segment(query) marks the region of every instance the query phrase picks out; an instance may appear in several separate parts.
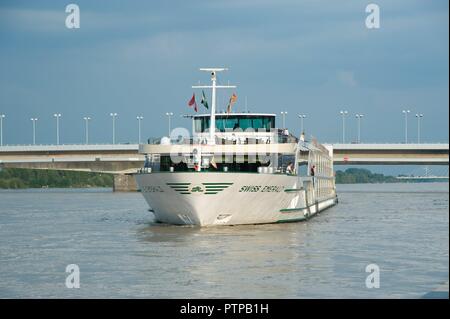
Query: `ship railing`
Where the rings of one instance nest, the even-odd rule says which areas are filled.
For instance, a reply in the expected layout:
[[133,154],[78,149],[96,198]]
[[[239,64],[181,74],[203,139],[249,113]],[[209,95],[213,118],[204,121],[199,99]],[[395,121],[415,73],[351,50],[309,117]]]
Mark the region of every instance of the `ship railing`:
[[[287,133],[282,130],[278,130],[276,134],[271,137],[239,136],[222,137],[218,136],[215,137],[215,143],[219,145],[241,145],[264,144],[283,144],[298,143],[298,138],[291,134],[292,133]],[[170,144],[183,145],[191,145],[195,144],[204,145],[208,144],[208,138],[204,137],[188,138],[181,137],[179,138],[170,140]],[[161,144],[162,138],[149,138],[146,143],[152,145],[157,145]]]

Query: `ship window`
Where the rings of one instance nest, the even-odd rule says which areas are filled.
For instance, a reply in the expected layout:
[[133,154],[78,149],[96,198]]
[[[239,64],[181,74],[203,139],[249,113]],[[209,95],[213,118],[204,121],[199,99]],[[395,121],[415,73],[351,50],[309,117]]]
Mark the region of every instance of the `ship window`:
[[301,176],[308,176],[308,162],[300,162],[298,165],[298,175]]
[[208,130],[210,126],[210,118],[208,117],[200,117],[194,119],[194,126],[195,132],[199,133],[204,132]]
[[242,118],[240,119],[239,120],[239,126],[242,130],[246,130],[246,129],[254,127],[252,125],[252,118]]
[[201,118],[196,118],[194,121],[194,128],[195,132],[199,132],[198,133],[202,132],[201,127]]
[[202,132],[204,132],[208,130],[210,126],[210,118],[208,117],[206,117],[202,119]]
[[263,118],[259,117],[260,118],[254,118],[252,121],[251,127],[255,128],[256,129],[260,129],[264,128],[263,123]]
[[266,129],[268,131],[270,131],[270,129],[275,128],[274,119],[273,117],[266,117],[262,119],[263,121],[262,127]]

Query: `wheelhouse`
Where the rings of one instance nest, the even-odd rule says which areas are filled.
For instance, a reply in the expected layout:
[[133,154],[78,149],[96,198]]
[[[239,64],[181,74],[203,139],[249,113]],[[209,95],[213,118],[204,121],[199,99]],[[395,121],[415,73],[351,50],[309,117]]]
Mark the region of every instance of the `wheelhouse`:
[[[240,113],[234,113],[230,114],[224,113],[220,113],[215,116],[216,132],[227,132],[239,130],[245,131],[248,130],[252,130],[260,132],[269,132],[275,128],[275,114],[262,114]],[[210,115],[208,114],[193,116],[193,131],[196,133],[202,133],[209,132],[210,126]]]
[[[275,125],[276,114],[254,113],[217,113],[215,116],[215,128],[214,135],[216,144],[254,144],[287,143],[291,142],[296,143],[297,139],[285,129],[277,129]],[[192,117],[192,134],[194,141],[203,144],[210,138],[210,124],[211,122],[209,113],[208,114],[196,115]]]

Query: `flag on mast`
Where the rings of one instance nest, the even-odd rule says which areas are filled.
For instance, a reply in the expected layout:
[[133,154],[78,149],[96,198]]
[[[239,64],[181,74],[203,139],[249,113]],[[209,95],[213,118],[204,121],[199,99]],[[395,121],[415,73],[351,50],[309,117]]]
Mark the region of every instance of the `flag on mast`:
[[237,96],[234,92],[233,95],[230,97],[229,102],[227,108],[227,112],[228,114],[231,113],[231,109],[233,104],[235,103],[237,99]]
[[193,105],[194,107],[195,112],[198,112],[198,110],[195,98],[195,93],[193,93],[193,95],[189,102],[188,101],[188,106],[192,108]]
[[202,95],[201,104],[203,104],[205,108],[207,108],[208,110],[209,106],[204,92],[202,89]]

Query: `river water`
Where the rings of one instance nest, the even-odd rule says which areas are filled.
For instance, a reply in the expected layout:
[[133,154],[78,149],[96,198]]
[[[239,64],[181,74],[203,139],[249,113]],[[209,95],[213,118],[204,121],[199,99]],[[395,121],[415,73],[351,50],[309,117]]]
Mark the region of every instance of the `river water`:
[[[0,298],[129,298],[206,298],[210,297],[247,298],[418,298],[449,279],[449,187],[447,183],[426,183],[420,184],[338,185],[339,204],[306,222],[286,224],[203,228],[174,226],[155,224],[140,193],[114,193],[107,189],[52,189],[0,191]],[[65,288],[67,264],[77,264],[80,270],[80,289]],[[366,288],[366,267],[375,263],[379,268],[380,288]]]

